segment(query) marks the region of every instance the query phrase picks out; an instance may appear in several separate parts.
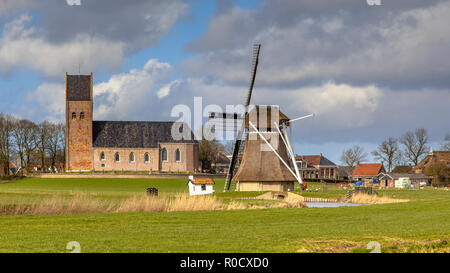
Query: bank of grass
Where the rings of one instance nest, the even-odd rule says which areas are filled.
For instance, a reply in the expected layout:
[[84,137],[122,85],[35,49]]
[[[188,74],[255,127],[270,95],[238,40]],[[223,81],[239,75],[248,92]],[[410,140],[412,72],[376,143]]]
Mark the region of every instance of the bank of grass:
[[[429,188],[424,190],[382,190],[378,191],[381,196],[397,199],[408,199],[410,202],[351,207],[327,208],[290,208],[247,210],[176,211],[166,212],[126,212],[53,215],[24,215],[0,217],[0,252],[66,252],[66,244],[71,241],[78,241],[81,245],[81,252],[365,252],[367,243],[374,240],[380,243],[382,252],[448,252],[450,235],[450,191]],[[28,179],[18,182],[0,184],[0,198],[7,202],[19,197],[26,198],[30,203],[36,198],[45,199],[56,194],[69,195],[79,191],[90,193],[103,200],[125,200],[142,191],[152,183],[158,183],[160,192],[173,196],[186,190],[185,180],[172,181],[166,184],[158,179],[154,181],[144,181],[132,179],[112,180],[113,184],[108,185],[108,181],[89,180],[85,181],[75,181],[72,177],[71,181],[46,179]],[[239,202],[253,201],[247,197],[254,197],[262,193],[219,193],[215,196],[223,203],[239,200]],[[328,188],[328,193],[306,193],[314,197],[324,197],[320,194],[330,194],[337,198],[345,195],[345,190]],[[215,191],[221,191],[224,182],[218,182]],[[257,202],[272,202],[272,200],[260,200]]]

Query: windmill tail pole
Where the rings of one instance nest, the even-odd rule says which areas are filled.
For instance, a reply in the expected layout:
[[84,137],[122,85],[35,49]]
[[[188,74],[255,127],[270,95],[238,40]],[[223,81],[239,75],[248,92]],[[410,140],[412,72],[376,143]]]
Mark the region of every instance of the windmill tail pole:
[[[283,134],[281,131],[277,123],[275,121],[274,124],[278,131],[282,140],[284,143],[290,155],[292,163],[296,173],[298,180],[299,183],[302,184],[302,180],[296,163],[295,158],[295,156],[292,147],[289,142],[288,136],[285,129],[283,130]],[[284,137],[283,135],[284,132]]]

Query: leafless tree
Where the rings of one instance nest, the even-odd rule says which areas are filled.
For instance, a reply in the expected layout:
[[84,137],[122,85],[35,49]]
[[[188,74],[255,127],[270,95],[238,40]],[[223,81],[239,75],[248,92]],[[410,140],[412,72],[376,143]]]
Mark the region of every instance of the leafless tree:
[[233,153],[234,145],[234,141],[226,141],[223,145],[224,150],[223,151],[225,154],[230,155]]
[[6,114],[0,114],[0,162],[3,166],[5,174],[9,174],[9,166],[11,154],[12,144],[12,131],[15,120],[13,116]]
[[53,172],[55,169],[56,162],[61,160],[61,155],[64,150],[65,136],[65,125],[62,123],[49,123],[47,128],[48,135],[46,144],[49,157],[51,161],[51,168]]
[[341,162],[345,165],[351,168],[352,171],[359,163],[367,161],[367,157],[368,155],[361,146],[357,145],[354,145],[353,147],[343,151],[342,155],[341,156]]
[[30,161],[31,153],[35,148],[36,142],[36,125],[32,122],[28,120],[17,120],[14,124],[12,132],[15,148],[20,160],[20,165],[19,167],[23,169],[27,167]]
[[444,139],[445,142],[441,145],[442,150],[449,151],[450,151],[450,133],[447,133]]
[[414,132],[410,131],[406,132],[400,140],[400,142],[404,147],[404,154],[407,160],[411,162],[416,166],[425,154],[426,155],[430,148],[427,146],[428,140],[428,134],[425,128],[418,128]]
[[50,132],[51,123],[47,121],[44,121],[38,125],[37,136],[36,149],[38,152],[40,156],[41,160],[41,165],[42,171],[45,171],[45,161],[46,155],[48,148],[48,140]]
[[377,160],[381,160],[387,164],[388,172],[392,172],[391,171],[395,165],[399,165],[402,160],[402,153],[400,149],[398,144],[398,140],[393,138],[388,138],[388,139],[382,142],[375,151],[372,152],[372,154]]

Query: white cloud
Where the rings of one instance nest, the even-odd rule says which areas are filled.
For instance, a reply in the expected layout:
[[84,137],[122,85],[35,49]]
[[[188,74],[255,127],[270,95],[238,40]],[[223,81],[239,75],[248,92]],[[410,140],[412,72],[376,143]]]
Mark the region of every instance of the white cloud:
[[21,117],[27,118],[40,121],[45,120],[55,121],[58,120],[63,120],[65,115],[65,85],[57,83],[47,83],[47,82],[38,86],[37,89],[27,94],[25,101],[25,105],[22,106],[20,111],[17,115]]
[[[115,119],[122,120],[132,119],[137,120],[149,120],[160,117],[159,108],[160,110],[160,99],[170,94],[171,84],[167,85],[172,68],[169,64],[160,62],[154,59],[150,59],[142,69],[133,69],[127,73],[123,73],[114,75],[106,82],[99,83],[94,86],[95,109],[94,114],[96,119],[105,120]],[[164,84],[163,91],[160,90]],[[152,113],[155,113],[152,118]]]
[[123,56],[124,45],[121,41],[116,43],[96,37],[91,37],[85,34],[81,34],[74,37],[72,41],[59,44],[51,44],[44,39],[42,32],[35,28],[26,26],[31,20],[30,15],[22,15],[21,17],[5,25],[0,43],[0,73],[6,73],[10,71],[14,68],[21,67],[41,71],[48,76],[60,76],[65,74],[65,72],[78,72],[79,65],[83,71],[95,71],[101,67],[105,67],[111,69],[116,68],[121,64]]

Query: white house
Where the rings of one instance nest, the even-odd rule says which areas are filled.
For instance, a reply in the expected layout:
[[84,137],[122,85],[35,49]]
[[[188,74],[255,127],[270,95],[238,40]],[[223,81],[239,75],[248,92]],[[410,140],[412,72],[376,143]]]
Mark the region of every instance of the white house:
[[190,195],[199,195],[210,194],[214,193],[213,185],[216,183],[210,178],[206,178],[194,179],[194,177],[193,176],[189,176],[189,180],[188,184],[189,190]]

